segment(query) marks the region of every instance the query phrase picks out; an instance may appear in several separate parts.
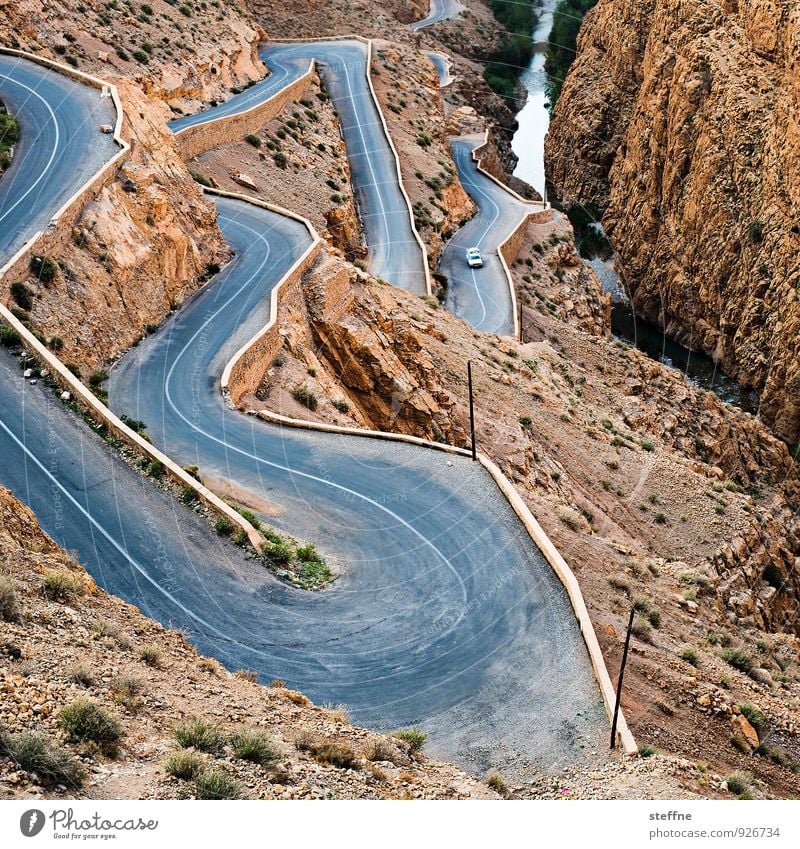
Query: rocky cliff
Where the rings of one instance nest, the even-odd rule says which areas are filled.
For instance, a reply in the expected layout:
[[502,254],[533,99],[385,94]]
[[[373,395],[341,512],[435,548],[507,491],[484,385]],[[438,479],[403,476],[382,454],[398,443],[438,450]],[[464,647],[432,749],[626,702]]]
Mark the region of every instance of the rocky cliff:
[[732,375],[761,392],[761,415],[780,435],[795,442],[800,436],[800,363],[798,359],[800,208],[800,64],[800,9],[788,0],[726,0],[712,3],[695,0],[602,0],[586,18],[579,39],[578,54],[556,107],[546,150],[550,176],[565,202],[595,202],[603,211],[602,221],[619,255],[619,266],[638,313],[685,344],[707,351]]

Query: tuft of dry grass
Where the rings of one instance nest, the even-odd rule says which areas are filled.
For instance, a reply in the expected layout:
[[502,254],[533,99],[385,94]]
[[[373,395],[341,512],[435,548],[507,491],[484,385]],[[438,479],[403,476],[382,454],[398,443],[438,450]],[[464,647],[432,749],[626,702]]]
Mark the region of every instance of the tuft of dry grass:
[[20,617],[16,592],[16,583],[9,577],[4,575],[0,575],[0,620],[8,622],[18,622]]
[[65,602],[73,600],[84,593],[84,585],[76,576],[64,571],[49,570],[44,573],[42,589],[47,600]]

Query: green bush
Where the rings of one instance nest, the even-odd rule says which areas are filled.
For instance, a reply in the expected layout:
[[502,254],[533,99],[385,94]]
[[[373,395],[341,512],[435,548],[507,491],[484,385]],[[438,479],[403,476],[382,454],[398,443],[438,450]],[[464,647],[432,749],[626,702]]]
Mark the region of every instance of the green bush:
[[681,659],[687,662],[694,667],[700,667],[700,658],[699,654],[695,648],[690,646],[688,646],[683,648],[680,654]]
[[752,791],[754,778],[752,773],[744,771],[738,771],[729,775],[725,780],[729,791],[741,799],[752,798]]
[[181,495],[181,500],[184,504],[193,505],[197,503],[199,499],[198,491],[193,486],[187,486],[183,488]]
[[61,571],[48,571],[44,573],[43,584],[43,591],[46,597],[52,601],[64,601],[71,600],[83,593],[83,583],[76,577],[69,573]]
[[122,732],[119,722],[99,705],[84,698],[80,698],[64,708],[59,712],[59,721],[65,733],[68,742],[79,743],[91,742],[96,744],[103,750],[110,753],[114,751]]
[[205,764],[203,758],[195,752],[184,750],[180,750],[170,755],[164,763],[164,770],[166,774],[185,780],[190,780],[195,778],[203,772]]
[[317,551],[314,544],[310,543],[306,545],[297,547],[296,552],[298,558],[302,561],[312,563],[319,563],[323,562],[321,557]]
[[410,752],[415,753],[421,751],[427,740],[427,734],[416,727],[396,730],[392,736],[403,741],[408,745]]
[[215,520],[214,527],[215,531],[219,536],[230,537],[233,532],[234,526],[226,516],[220,516]]
[[223,748],[224,738],[218,726],[199,717],[193,716],[175,726],[172,735],[175,742],[180,748],[192,748],[211,753],[217,753]]
[[70,752],[51,744],[43,734],[32,732],[25,732],[12,735],[0,728],[0,754],[9,758],[25,771],[36,774],[42,784],[48,785],[63,784],[69,787],[76,787],[82,784],[84,777],[84,772],[79,763]]
[[206,187],[211,187],[212,185],[211,181],[201,173],[190,169],[190,174],[195,181],[202,185]]
[[632,629],[632,633],[639,639],[646,642],[650,641],[652,628],[649,622],[645,617],[637,615],[634,619]]
[[639,747],[639,754],[642,758],[646,758],[654,756],[657,752],[656,748],[652,746],[648,745],[643,746]]
[[741,713],[759,733],[762,733],[766,727],[767,722],[766,717],[762,711],[754,705],[750,703],[743,703],[739,705]]
[[244,547],[249,543],[249,539],[247,533],[241,528],[237,528],[231,536],[231,540],[235,546]]
[[262,144],[261,140],[257,135],[250,133],[245,136],[245,141],[254,147],[259,148]]
[[4,347],[14,347],[20,344],[20,335],[12,328],[4,323],[0,323],[0,344]]
[[241,785],[225,771],[221,769],[214,769],[200,773],[195,780],[195,795],[198,800],[234,800],[241,799],[243,794]]
[[257,516],[250,510],[245,509],[240,511],[243,518],[247,521],[257,530],[261,530],[261,522]]
[[749,673],[754,668],[754,660],[752,654],[743,648],[731,648],[723,650],[721,655],[722,659],[735,668],[745,673]]
[[313,391],[303,384],[295,386],[292,391],[292,394],[296,401],[312,411],[316,411],[318,404],[318,399],[316,395]]
[[58,266],[55,260],[48,256],[44,255],[33,255],[29,262],[29,268],[32,274],[43,284],[48,285],[53,282],[57,274]]
[[161,461],[154,459],[149,464],[147,469],[148,475],[154,478],[159,478],[163,475],[164,471],[164,465]]
[[285,565],[291,562],[293,558],[293,550],[287,543],[274,543],[267,541],[262,546],[262,553],[265,558],[275,565]]
[[108,379],[108,375],[107,370],[101,369],[95,371],[90,375],[89,380],[89,384],[92,388],[96,388],[100,386],[104,381]]
[[10,163],[10,151],[19,140],[20,136],[20,125],[16,118],[10,115],[1,101],[0,104],[0,169],[6,169]]
[[11,296],[18,306],[27,311],[31,309],[33,304],[31,291],[23,282],[13,282],[10,288]]
[[255,729],[246,729],[230,734],[229,743],[235,757],[244,760],[256,763],[264,767],[268,767],[279,760],[280,755],[272,740],[265,732]]

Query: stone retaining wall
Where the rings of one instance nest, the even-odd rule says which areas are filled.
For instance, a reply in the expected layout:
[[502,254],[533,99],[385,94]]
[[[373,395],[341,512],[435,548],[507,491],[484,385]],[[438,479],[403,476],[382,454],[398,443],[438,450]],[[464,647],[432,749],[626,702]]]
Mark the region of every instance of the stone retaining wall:
[[265,373],[283,346],[283,339],[279,332],[277,324],[279,302],[295,298],[299,305],[302,301],[300,284],[304,274],[315,262],[321,251],[323,242],[308,219],[269,203],[240,194],[211,189],[207,193],[232,198],[258,206],[302,222],[308,231],[312,243],[271,291],[269,322],[237,352],[225,367],[221,381],[222,392],[234,406],[238,406],[240,399],[245,395],[255,393]]
[[315,76],[313,60],[304,75],[278,92],[270,98],[241,113],[212,119],[207,122],[186,127],[175,134],[177,144],[183,160],[189,160],[215,147],[239,141],[249,134],[258,132],[262,127],[281,113],[287,103],[300,99],[308,91]]

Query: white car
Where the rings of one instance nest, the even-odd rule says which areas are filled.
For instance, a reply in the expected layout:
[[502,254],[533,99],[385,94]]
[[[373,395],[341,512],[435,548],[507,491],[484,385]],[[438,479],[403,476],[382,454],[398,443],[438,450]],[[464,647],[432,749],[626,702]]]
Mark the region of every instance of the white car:
[[466,258],[469,268],[478,268],[483,267],[483,261],[480,250],[476,247],[473,247],[466,250]]

